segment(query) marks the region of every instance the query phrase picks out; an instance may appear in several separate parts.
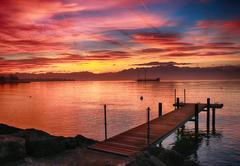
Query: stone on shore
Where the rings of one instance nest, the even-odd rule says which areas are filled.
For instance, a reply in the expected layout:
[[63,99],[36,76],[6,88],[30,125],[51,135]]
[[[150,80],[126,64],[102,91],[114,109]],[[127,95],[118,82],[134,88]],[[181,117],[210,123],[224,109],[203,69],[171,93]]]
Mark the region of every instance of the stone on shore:
[[[20,158],[17,156],[22,156],[22,152],[18,149],[20,145],[24,147],[24,155],[26,154],[25,153],[30,156],[36,157],[40,157],[52,155],[68,149],[72,149],[78,147],[85,147],[94,143],[96,142],[93,140],[80,135],[75,136],[77,137],[72,137],[54,136],[47,133],[43,131],[35,129],[21,129],[9,126],[4,124],[0,124],[0,134],[1,138],[2,138],[0,143],[4,144],[4,146],[1,146],[1,150],[0,153],[5,156],[5,152],[4,150],[9,146],[12,150],[14,152],[9,155],[13,155],[15,154],[16,158]],[[7,136],[9,139],[10,143],[6,141]],[[5,159],[8,160],[8,157]],[[17,153],[21,153],[21,154],[17,154]],[[15,146],[16,150],[14,148]],[[13,156],[11,157],[14,158]]]
[[189,160],[184,160],[184,157],[175,151],[174,150],[170,150],[159,147],[149,147],[147,151],[138,153],[135,157],[128,165],[129,166],[197,166],[198,164],[193,161]]
[[65,148],[63,137],[58,137],[52,136],[49,134],[45,132],[39,130],[33,129],[25,129],[27,130],[23,130],[13,135],[25,139],[26,143],[26,150],[28,155],[36,157],[41,157],[54,154],[62,151],[66,149],[66,146]]
[[78,135],[75,137],[71,137],[53,136],[43,131],[34,129],[26,129],[14,134],[15,136],[23,138],[26,140],[26,150],[28,155],[36,157],[41,157],[55,154],[68,149],[72,149],[78,147],[85,147],[91,144],[95,143],[95,141],[86,138],[82,136]]
[[22,130],[23,129],[21,129],[14,127],[3,124],[0,124],[0,135],[4,135],[16,133]]
[[8,135],[0,135],[0,163],[6,163],[4,162],[12,161],[24,158],[26,155],[25,144],[25,140],[21,138],[16,137]]

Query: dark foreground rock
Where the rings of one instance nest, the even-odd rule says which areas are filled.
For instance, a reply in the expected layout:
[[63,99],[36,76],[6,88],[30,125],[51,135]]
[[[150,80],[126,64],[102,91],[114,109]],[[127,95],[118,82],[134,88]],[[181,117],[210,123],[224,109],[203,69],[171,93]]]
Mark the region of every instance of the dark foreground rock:
[[54,136],[47,133],[43,131],[34,129],[20,129],[2,124],[0,124],[0,163],[20,159],[26,156],[26,155],[36,157],[40,157],[52,155],[68,149],[72,149],[78,147],[85,147],[95,143],[95,141],[79,135],[75,137],[70,137]]
[[185,160],[184,157],[175,151],[166,149],[159,147],[151,147],[147,150],[149,151],[142,152],[136,155],[136,157],[127,165],[130,166],[198,166],[198,164],[193,161],[189,160]]
[[11,136],[7,135],[0,135],[0,163],[3,163],[8,161],[12,161],[24,158],[26,154],[25,147],[25,140],[21,138]]
[[0,135],[5,135],[9,134],[16,133],[22,130],[23,129],[21,129],[14,127],[9,126],[4,124],[0,124]]

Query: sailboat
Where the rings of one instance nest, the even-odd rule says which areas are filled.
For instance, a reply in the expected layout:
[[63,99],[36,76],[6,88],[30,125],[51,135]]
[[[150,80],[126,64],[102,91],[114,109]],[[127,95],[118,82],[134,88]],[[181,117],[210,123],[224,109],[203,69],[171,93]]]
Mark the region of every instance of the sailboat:
[[160,82],[160,77],[154,78],[147,78],[146,73],[146,69],[145,72],[145,76],[142,80],[141,78],[136,80],[138,81],[136,82]]

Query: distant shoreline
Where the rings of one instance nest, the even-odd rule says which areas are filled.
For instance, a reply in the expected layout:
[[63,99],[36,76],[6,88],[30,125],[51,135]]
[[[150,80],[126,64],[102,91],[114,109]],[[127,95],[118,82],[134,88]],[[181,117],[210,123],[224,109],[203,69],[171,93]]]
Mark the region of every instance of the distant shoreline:
[[39,82],[44,82],[59,81],[76,81],[72,79],[31,79],[29,80],[25,79],[27,80],[23,80],[9,81],[4,81],[0,82],[0,84],[15,84],[24,83]]
[[19,81],[8,81],[0,82],[0,84],[12,84],[25,83],[30,83],[32,81],[21,80],[17,80]]
[[[28,79],[24,80],[13,81],[9,81],[1,82],[0,80],[0,85],[9,84],[16,84],[37,82],[69,82],[73,81],[80,82],[97,81],[118,82],[116,81],[123,82],[130,82],[128,81],[139,83],[135,80],[128,79],[124,80],[83,80],[65,79],[36,79],[26,80]],[[191,79],[187,80],[161,80],[161,82],[156,82],[152,81],[148,82],[142,82],[145,83],[155,83],[153,84],[160,83],[164,83],[181,82],[187,82],[191,81],[196,82],[213,81],[240,81],[240,79],[215,79],[207,80],[209,79],[204,80],[202,79],[196,80],[198,79],[192,80],[194,79]],[[141,81],[140,83],[142,83]]]

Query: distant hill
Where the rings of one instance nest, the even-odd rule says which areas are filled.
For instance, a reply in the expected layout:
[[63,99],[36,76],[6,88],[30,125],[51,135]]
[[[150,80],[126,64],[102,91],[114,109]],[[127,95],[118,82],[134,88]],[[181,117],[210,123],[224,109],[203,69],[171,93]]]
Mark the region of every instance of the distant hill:
[[21,73],[17,73],[17,76],[22,79],[59,79],[82,80],[135,80],[138,78],[143,78],[146,70],[147,74],[147,77],[161,77],[162,80],[184,80],[191,79],[195,80],[216,79],[240,79],[240,67],[232,66],[209,67],[200,68],[198,67],[180,67],[170,64],[170,65],[147,67],[132,68],[113,73],[113,72],[106,73],[96,74],[89,72],[85,72],[63,73],[51,73],[37,74]]

